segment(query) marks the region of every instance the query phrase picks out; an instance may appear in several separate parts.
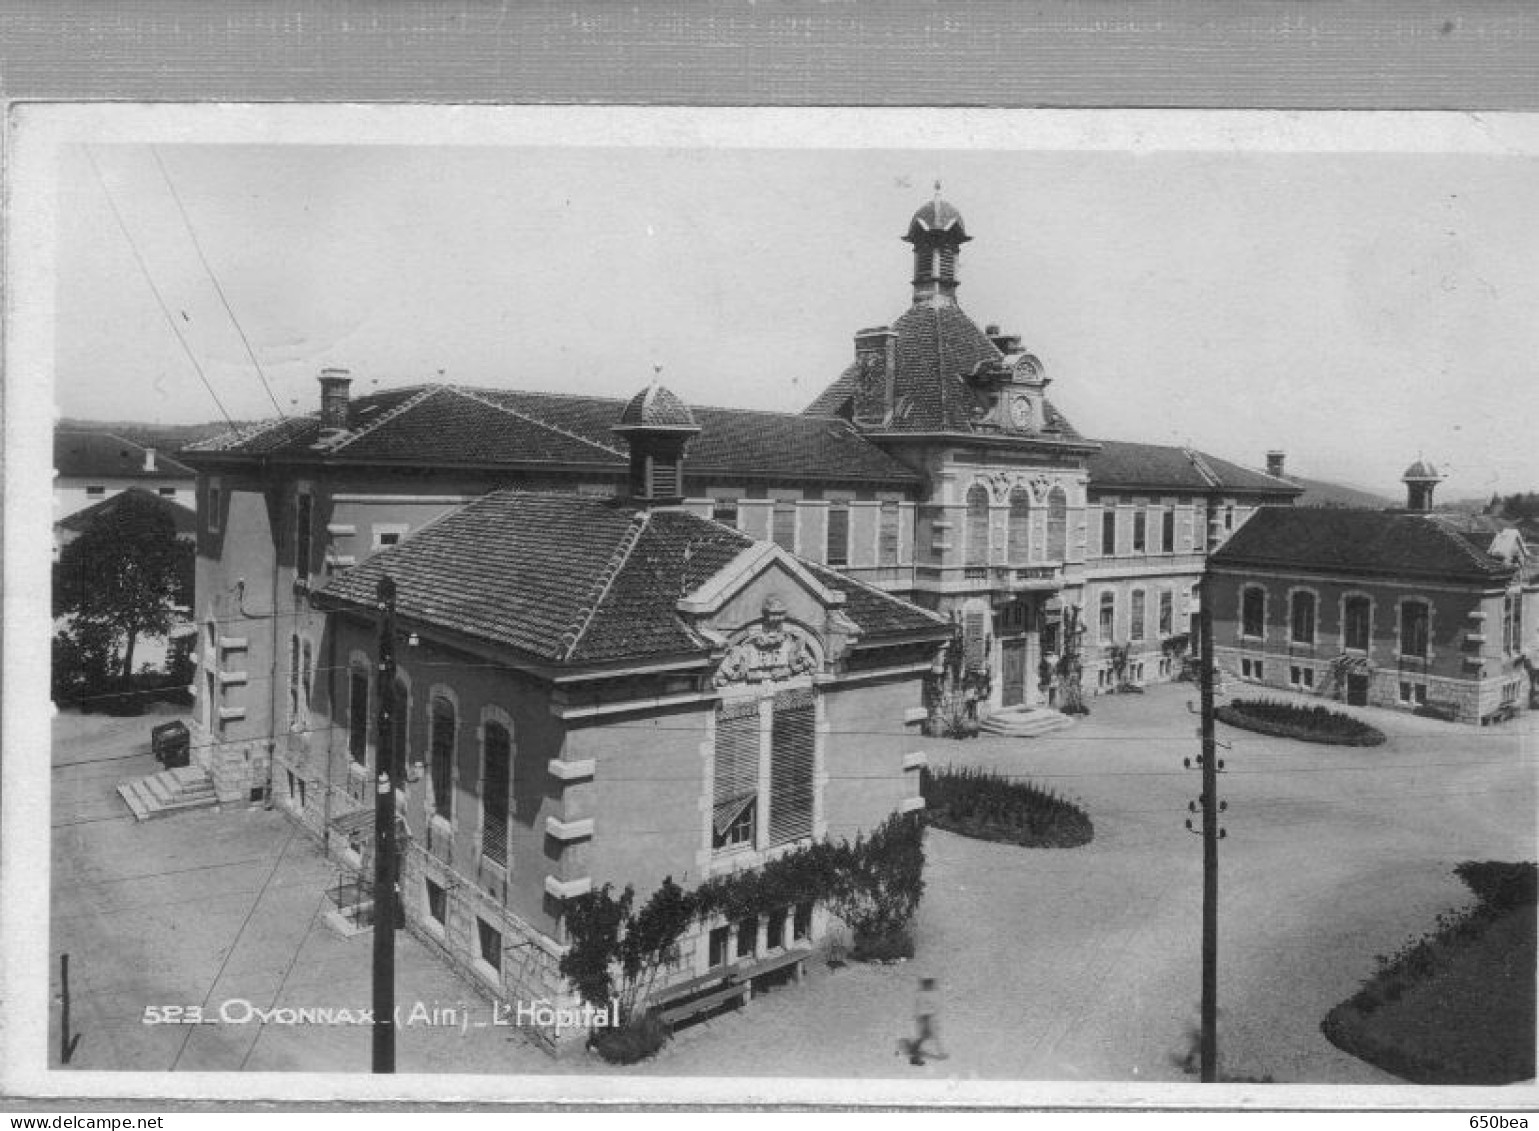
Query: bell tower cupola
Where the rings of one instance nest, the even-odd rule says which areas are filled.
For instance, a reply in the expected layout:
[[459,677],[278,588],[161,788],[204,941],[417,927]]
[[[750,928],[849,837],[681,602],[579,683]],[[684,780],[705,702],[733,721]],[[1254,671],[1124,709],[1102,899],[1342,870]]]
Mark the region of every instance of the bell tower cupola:
[[962,217],[954,207],[940,197],[940,185],[937,181],[935,198],[921,207],[913,216],[904,240],[914,247],[913,300],[915,304],[949,305],[955,303],[955,292],[958,285],[957,266],[961,245],[971,239],[966,233]]
[[627,404],[612,431],[629,443],[630,452],[630,499],[644,506],[677,505],[683,501],[685,447],[700,429],[687,405],[655,379],[651,385],[637,393]]

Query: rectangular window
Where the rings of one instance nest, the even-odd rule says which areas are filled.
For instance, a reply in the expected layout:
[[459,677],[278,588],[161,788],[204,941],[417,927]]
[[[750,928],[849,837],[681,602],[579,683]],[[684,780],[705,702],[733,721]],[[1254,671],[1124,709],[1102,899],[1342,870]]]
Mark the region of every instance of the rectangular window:
[[1401,623],[1400,650],[1402,655],[1412,657],[1427,658],[1429,645],[1428,633],[1429,619],[1429,610],[1426,602],[1409,600],[1401,604]]
[[349,749],[353,763],[361,767],[368,767],[367,748],[369,678],[366,672],[357,669],[350,671],[349,684]]
[[1291,686],[1297,687],[1302,684],[1302,669],[1297,666],[1290,666],[1289,673],[1289,681]]
[[794,912],[793,925],[793,939],[798,940],[810,939],[812,932],[813,904],[810,900],[796,905]]
[[1173,553],[1175,549],[1175,522],[1176,516],[1173,508],[1167,508],[1162,512],[1161,521],[1161,552],[1168,554]]
[[478,930],[479,952],[481,960],[500,974],[502,954],[502,934],[484,920],[477,918]]
[[170,498],[175,498],[177,494],[177,488],[173,487],[159,487],[158,491],[159,497]]
[[310,717],[313,673],[313,654],[311,641],[305,637],[301,642],[300,716],[300,722],[303,727],[308,727]]
[[312,552],[312,496],[307,493],[302,493],[298,496],[296,514],[295,567],[297,577],[304,579],[310,577]]
[[780,908],[769,913],[766,926],[766,949],[771,951],[783,948],[785,944],[785,932],[788,916],[788,908]]
[[1158,631],[1162,639],[1173,635],[1173,591],[1165,590],[1160,593],[1159,600],[1159,624]]
[[222,492],[219,486],[210,484],[207,490],[207,499],[206,520],[207,530],[211,533],[217,533],[220,529],[222,501]]
[[442,697],[435,697],[430,704],[430,771],[434,814],[446,820],[452,819],[453,774],[456,722],[454,705]]
[[1146,631],[1146,596],[1144,590],[1138,589],[1132,592],[1130,604],[1130,625],[1129,640],[1134,641],[1144,641]]
[[1403,704],[1415,706],[1424,706],[1427,700],[1425,683],[1401,681],[1399,685],[1400,695],[1400,700]]
[[291,640],[288,687],[289,689],[289,717],[291,726],[298,724],[300,708],[300,638],[296,635],[292,635]]
[[1344,606],[1344,648],[1368,651],[1371,635],[1371,603],[1369,598],[1360,596],[1347,597]]
[[773,515],[772,537],[774,542],[787,551],[795,552],[796,518],[796,504],[790,501],[780,501],[775,504]]
[[441,927],[446,926],[446,892],[444,888],[430,879],[425,879],[425,885],[427,902],[430,918]]
[[1116,510],[1109,505],[1102,511],[1101,554],[1105,556],[1114,556],[1116,552],[1116,533],[1117,515]]
[[1133,514],[1133,553],[1143,553],[1146,549],[1147,515],[1144,508],[1140,507]]
[[757,940],[758,922],[757,917],[749,917],[740,921],[736,929],[736,942],[735,953],[737,958],[751,958],[754,954]]
[[1226,505],[1223,518],[1223,528],[1225,532],[1230,532],[1234,529],[1235,509],[1234,505]]
[[827,524],[827,540],[826,561],[829,566],[847,566],[849,559],[849,509],[845,503],[835,503],[829,506]]
[[811,689],[777,693],[774,701],[771,734],[769,845],[778,845],[811,835],[814,797],[815,729],[815,698]]
[[1099,608],[1099,634],[1098,639],[1101,644],[1109,644],[1113,642],[1115,630],[1115,594],[1110,591],[1101,593]]
[[757,701],[722,705],[717,712],[715,737],[713,843],[717,850],[754,847],[760,756],[760,719]]
[[1315,681],[1314,678],[1315,674],[1313,668],[1304,668],[1302,674],[1303,678],[1302,680],[1303,686],[1307,689],[1313,689]]
[[511,742],[507,729],[497,723],[487,723],[484,727],[484,758],[482,796],[483,818],[481,854],[496,864],[505,866],[507,862],[507,830],[511,768]]
[[900,511],[899,504],[894,501],[885,501],[880,504],[879,526],[878,565],[893,566],[898,564],[899,550],[899,527]]
[[738,522],[738,500],[734,498],[716,498],[713,503],[711,517],[715,521],[736,529]]
[[1307,592],[1295,592],[1292,596],[1291,637],[1293,643],[1311,645],[1315,642],[1315,634],[1316,606],[1314,594]]
[[372,549],[376,551],[399,544],[409,531],[409,527],[405,524],[374,524],[372,528]]
[[729,955],[731,938],[731,931],[730,927],[723,926],[710,931],[708,938],[708,965],[713,968],[723,966],[727,963]]

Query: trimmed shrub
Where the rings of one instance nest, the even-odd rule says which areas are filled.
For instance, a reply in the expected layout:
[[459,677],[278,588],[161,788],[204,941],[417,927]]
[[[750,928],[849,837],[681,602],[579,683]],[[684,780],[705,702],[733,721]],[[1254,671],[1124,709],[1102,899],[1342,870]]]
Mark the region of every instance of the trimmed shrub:
[[1488,862],[1461,863],[1454,871],[1478,897],[1474,906],[1437,916],[1434,930],[1408,940],[1395,954],[1375,956],[1376,971],[1351,998],[1332,1009],[1322,1022],[1322,1031],[1336,1047],[1412,1082],[1434,1084],[1505,1084],[1532,1078],[1534,1072],[1535,942],[1535,864]]
[[1306,706],[1269,700],[1237,700],[1217,708],[1216,717],[1226,724],[1259,733],[1317,743],[1366,747],[1379,745],[1387,741],[1383,732],[1346,714],[1320,706]]
[[590,1045],[598,1055],[608,1063],[624,1065],[633,1064],[656,1054],[670,1039],[669,1028],[657,1013],[649,1010],[622,1028],[598,1030],[590,1041]]
[[1029,847],[1076,847],[1090,842],[1095,832],[1087,814],[1075,804],[1028,782],[1016,781],[995,772],[979,768],[949,767],[936,773],[925,767],[921,774],[921,789],[926,802],[925,819],[930,825],[966,836]]

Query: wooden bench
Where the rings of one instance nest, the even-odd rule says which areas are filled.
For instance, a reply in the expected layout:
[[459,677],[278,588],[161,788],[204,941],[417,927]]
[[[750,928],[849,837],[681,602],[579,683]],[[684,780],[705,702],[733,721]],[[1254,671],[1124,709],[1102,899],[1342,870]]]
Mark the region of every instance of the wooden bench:
[[733,968],[729,977],[733,983],[751,986],[759,978],[790,968],[793,972],[793,978],[798,984],[802,980],[805,962],[810,952],[806,949],[798,948],[785,951],[779,954]]
[[667,988],[655,1008],[660,1018],[671,1028],[719,1008],[735,1000],[741,1005],[750,995],[749,985],[733,983],[728,969],[721,969]]

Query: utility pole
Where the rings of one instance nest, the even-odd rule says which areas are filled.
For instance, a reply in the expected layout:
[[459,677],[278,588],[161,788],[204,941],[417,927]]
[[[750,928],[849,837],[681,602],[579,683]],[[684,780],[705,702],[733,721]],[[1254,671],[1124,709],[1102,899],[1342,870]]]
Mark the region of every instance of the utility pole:
[[[1198,638],[1200,673],[1200,726],[1201,752],[1196,760],[1202,776],[1201,797],[1188,808],[1195,812],[1200,804],[1203,851],[1202,945],[1200,1028],[1200,1077],[1203,1082],[1217,1082],[1217,1036],[1218,843],[1227,833],[1219,824],[1219,816],[1228,806],[1217,797],[1217,780],[1225,765],[1217,755],[1215,700],[1216,667],[1214,662],[1212,609],[1216,596],[1213,576],[1208,561],[1220,538],[1216,500],[1210,496],[1206,500],[1206,522],[1205,559],[1199,591]],[[1187,830],[1197,832],[1189,818],[1186,822]],[[1183,764],[1190,769],[1191,759],[1183,759]]]
[[394,937],[397,915],[397,878],[396,791],[403,775],[397,771],[398,752],[393,751],[396,665],[395,656],[395,584],[389,576],[382,576],[377,587],[377,607],[380,613],[377,694],[377,775],[376,779],[373,980],[372,1072],[385,1075],[395,1072],[395,1032]]
[[1201,713],[1202,827],[1203,851],[1201,1049],[1201,1082],[1215,1082],[1217,1078],[1216,1002],[1217,984],[1218,817],[1217,778],[1219,767],[1215,729],[1213,633],[1212,609],[1215,597],[1212,572],[1208,564],[1216,544],[1218,528],[1216,501],[1210,496],[1207,501],[1206,516],[1208,534],[1200,589],[1199,630],[1201,657],[1200,709]]

